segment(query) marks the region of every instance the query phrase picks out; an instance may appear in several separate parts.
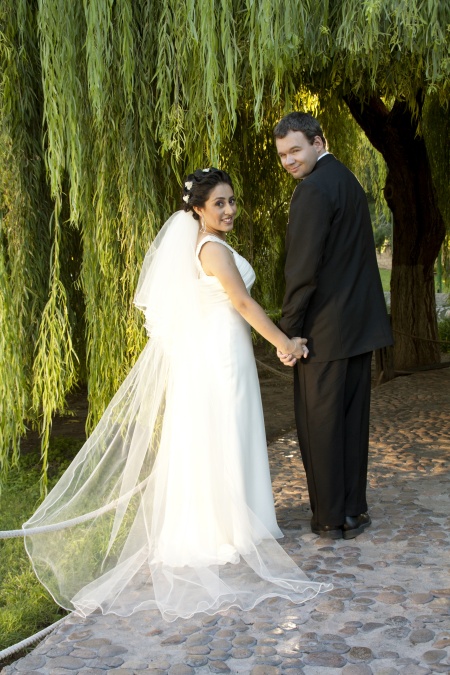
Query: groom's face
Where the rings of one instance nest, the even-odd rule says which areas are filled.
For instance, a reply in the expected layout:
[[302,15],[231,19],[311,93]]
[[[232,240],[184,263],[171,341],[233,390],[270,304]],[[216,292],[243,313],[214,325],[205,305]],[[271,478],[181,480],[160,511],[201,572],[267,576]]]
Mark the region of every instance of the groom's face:
[[276,145],[278,154],[282,165],[294,178],[299,179],[304,178],[311,173],[318,159],[324,152],[323,140],[318,136],[315,137],[312,145],[302,131],[289,131],[287,135],[283,138],[276,138]]

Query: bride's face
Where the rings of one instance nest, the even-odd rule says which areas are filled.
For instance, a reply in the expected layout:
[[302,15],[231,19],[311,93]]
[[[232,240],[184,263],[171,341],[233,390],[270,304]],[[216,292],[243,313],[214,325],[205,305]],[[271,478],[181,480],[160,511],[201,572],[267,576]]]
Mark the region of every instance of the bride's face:
[[204,219],[206,231],[224,239],[225,234],[233,229],[234,221],[237,210],[236,202],[232,188],[227,184],[218,184],[211,192],[203,207],[196,208],[197,213]]

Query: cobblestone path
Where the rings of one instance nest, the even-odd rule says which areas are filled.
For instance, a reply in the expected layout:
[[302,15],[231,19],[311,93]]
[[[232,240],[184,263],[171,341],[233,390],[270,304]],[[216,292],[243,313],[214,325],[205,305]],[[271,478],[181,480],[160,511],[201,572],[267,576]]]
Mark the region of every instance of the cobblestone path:
[[306,486],[294,432],[274,441],[269,448],[278,519],[285,533],[284,547],[313,580],[332,581],[335,589],[299,607],[277,598],[265,602],[250,612],[231,610],[211,617],[199,616],[191,620],[165,623],[157,613],[139,613],[129,618],[93,616],[85,621],[72,616],[28,655],[2,670],[3,675],[29,674],[64,675],[79,673],[86,675],[188,675],[214,673],[244,673],[252,675],[397,675],[421,675],[450,672],[450,368],[395,379],[373,391],[368,498],[373,525],[355,540],[327,542],[310,533]]

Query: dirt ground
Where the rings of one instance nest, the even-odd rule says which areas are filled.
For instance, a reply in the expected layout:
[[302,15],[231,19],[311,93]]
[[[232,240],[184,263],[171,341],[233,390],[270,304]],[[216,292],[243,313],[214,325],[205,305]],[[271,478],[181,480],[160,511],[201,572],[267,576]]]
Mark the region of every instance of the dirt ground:
[[392,269],[392,254],[389,248],[385,250],[386,251],[380,252],[377,251],[377,260],[379,268],[384,269]]

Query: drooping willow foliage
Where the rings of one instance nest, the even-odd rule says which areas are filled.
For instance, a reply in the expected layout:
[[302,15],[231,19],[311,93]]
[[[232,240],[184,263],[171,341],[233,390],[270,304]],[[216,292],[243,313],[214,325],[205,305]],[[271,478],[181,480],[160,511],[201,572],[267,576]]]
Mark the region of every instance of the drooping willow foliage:
[[[1,200],[0,249],[0,468],[4,470],[18,458],[18,441],[25,430],[25,419],[32,417],[32,395],[35,380],[33,370],[36,344],[49,291],[49,263],[51,252],[51,240],[50,225],[52,205],[47,184],[42,139],[42,96],[39,46],[36,40],[37,31],[36,14],[23,2],[17,4],[14,10],[2,6],[2,33],[0,37],[1,63],[0,194]],[[63,342],[58,334],[58,345]]]
[[[344,84],[360,94],[380,86],[388,97],[399,93],[414,105],[414,76],[438,91],[441,105],[449,96],[448,31],[450,11],[446,1],[429,3],[407,0],[342,0],[338,2],[303,0],[39,0],[0,0],[0,465],[3,472],[17,459],[18,443],[26,424],[36,426],[42,434],[44,488],[49,434],[54,413],[65,409],[66,394],[77,383],[88,382],[91,429],[146,340],[132,300],[143,253],[166,217],[177,207],[181,177],[193,168],[213,164],[228,169],[235,180],[241,211],[235,243],[254,264],[258,275],[257,297],[269,308],[280,304],[284,228],[292,184],[279,168],[272,141],[272,126],[291,107],[305,106],[322,114],[326,134],[343,155],[350,146],[355,167],[376,166],[367,160],[372,152],[336,100]],[[367,180],[374,186],[382,173],[364,169]]]

